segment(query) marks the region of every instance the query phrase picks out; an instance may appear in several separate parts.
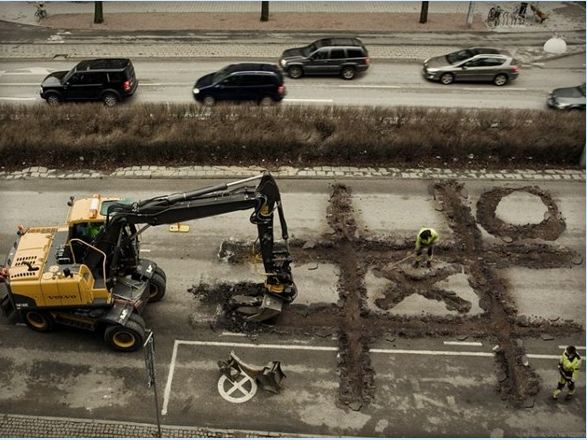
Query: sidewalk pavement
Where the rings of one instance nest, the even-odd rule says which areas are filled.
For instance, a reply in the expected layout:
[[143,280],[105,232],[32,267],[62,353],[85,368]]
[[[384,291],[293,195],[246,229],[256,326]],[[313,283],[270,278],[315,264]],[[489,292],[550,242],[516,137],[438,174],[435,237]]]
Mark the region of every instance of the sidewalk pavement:
[[[291,21],[285,29],[267,30],[259,20],[259,2],[208,2],[104,2],[106,25],[92,25],[93,2],[50,2],[46,6],[51,16],[40,23],[44,25],[53,20],[76,24],[85,29],[50,28],[35,26],[21,27],[35,23],[33,2],[3,2],[0,8],[0,20],[11,21],[19,25],[4,26],[0,46],[0,59],[75,59],[101,57],[155,58],[215,58],[275,60],[283,50],[319,38],[329,31],[328,23],[340,31],[356,25],[368,27],[369,31],[359,35],[368,47],[373,60],[417,61],[444,54],[465,46],[486,45],[506,48],[523,64],[527,65],[560,57],[543,53],[542,46],[557,28],[569,41],[567,56],[585,52],[585,16],[583,8],[575,3],[561,2],[540,2],[540,7],[550,15],[542,26],[528,19],[528,25],[487,27],[482,21],[490,7],[496,6],[497,2],[475,2],[476,29],[463,29],[469,2],[430,2],[429,22],[435,26],[448,25],[458,19],[461,32],[423,31],[418,21],[420,2],[270,2],[271,23],[284,19],[283,14],[293,13],[300,15],[309,31],[292,30]],[[202,23],[216,31],[190,31],[166,30],[170,23],[177,27],[181,20]],[[401,25],[403,32],[377,31],[375,23],[382,24],[381,17],[386,14],[393,16],[390,27]],[[120,24],[149,29],[135,32],[110,30],[107,24],[116,20]],[[249,23],[254,26],[253,30],[229,30],[247,14],[255,16]],[[505,10],[511,10],[513,3],[498,2]]]
[[[157,437],[157,426],[152,424],[89,419],[50,417],[4,414],[0,414],[0,437],[39,438],[55,437],[72,438],[95,438],[99,437],[114,438],[120,437],[141,438],[148,438]],[[262,431],[226,430],[183,426],[161,425],[162,438],[246,438],[279,437],[284,434]],[[303,437],[296,433],[295,437]]]
[[[442,25],[443,15],[452,17],[445,30],[450,31],[459,27],[464,31],[468,30],[465,24],[469,1],[451,2],[429,1],[429,24],[421,25],[418,20],[421,6],[420,1],[328,1],[318,2],[270,1],[270,20],[266,23],[259,22],[260,1],[219,2],[211,1],[187,2],[115,2],[105,1],[104,6],[105,24],[97,25],[92,24],[94,2],[46,2],[46,8],[50,17],[42,21],[41,25],[59,28],[92,29],[113,30],[117,25],[120,30],[190,29],[195,30],[242,30],[248,14],[255,16],[255,29],[293,30],[284,19],[280,21],[280,15],[302,16],[305,30],[319,30],[408,31],[437,30],[435,23]],[[543,24],[537,23],[533,18],[533,12],[528,8],[528,18],[524,24],[509,19],[514,7],[518,6],[519,2],[476,2],[473,7],[476,15],[475,29],[497,33],[514,31],[519,32],[549,31],[553,33],[585,29],[585,8],[576,2],[535,2],[548,18]],[[3,2],[0,11],[0,20],[31,25],[36,25],[34,2]],[[485,23],[489,10],[498,5],[504,9],[502,24],[495,27],[488,27]],[[378,17],[393,13],[396,17],[383,24],[385,29],[379,29]],[[411,20],[402,20],[402,16],[410,16]],[[203,16],[205,20],[197,20]]]
[[[523,169],[502,169],[498,170],[476,169],[420,168],[364,167],[342,166],[338,167],[326,166],[300,167],[283,166],[270,170],[276,177],[283,178],[340,179],[358,178],[415,179],[438,180],[456,179],[461,180],[544,181],[564,181],[585,182],[585,169],[547,169],[543,170]],[[112,172],[91,170],[59,170],[42,167],[29,167],[19,171],[0,171],[0,180],[47,179],[94,179],[117,178],[153,179],[214,178],[241,178],[261,173],[267,169],[261,166],[196,166],[173,167],[144,165],[119,168]]]

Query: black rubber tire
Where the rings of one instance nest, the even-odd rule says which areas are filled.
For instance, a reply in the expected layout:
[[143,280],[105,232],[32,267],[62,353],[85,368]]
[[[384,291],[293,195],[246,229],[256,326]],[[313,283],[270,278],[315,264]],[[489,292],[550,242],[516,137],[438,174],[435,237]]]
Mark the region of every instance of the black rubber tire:
[[351,80],[355,78],[356,74],[356,72],[355,68],[347,66],[342,69],[341,74],[342,78],[346,80]]
[[32,310],[24,312],[24,319],[27,326],[31,329],[35,331],[44,333],[49,332],[54,328],[55,323],[53,317],[50,313],[36,310]]
[[494,78],[493,80],[493,84],[497,86],[502,86],[506,84],[507,84],[509,79],[507,75],[503,74],[497,74]]
[[52,106],[59,105],[61,101],[60,97],[56,93],[52,93],[48,95],[46,99],[47,104],[48,104]]
[[448,85],[453,83],[454,81],[454,75],[451,73],[445,73],[440,76],[440,82],[444,85]]
[[151,303],[160,301],[165,295],[166,291],[166,280],[159,272],[155,271],[152,276],[149,282],[149,293],[148,302]]
[[110,93],[106,93],[102,96],[102,100],[105,106],[109,107],[113,107],[119,102],[119,98],[116,94],[112,93],[108,92]]
[[216,102],[215,98],[209,95],[208,95],[204,97],[202,101],[203,105],[210,107],[214,106]]
[[304,73],[302,68],[299,66],[293,66],[289,68],[288,68],[287,72],[289,77],[293,79],[298,79],[302,77]]
[[264,107],[268,107],[273,105],[276,102],[269,96],[265,96],[259,101],[259,105]]
[[162,267],[157,266],[157,267],[154,271],[154,272],[159,274],[166,282],[167,279],[165,271],[161,268]]
[[127,322],[126,325],[112,325],[106,328],[104,335],[105,342],[114,350],[124,352],[130,352],[139,350],[143,346],[145,339],[145,332],[144,321],[139,322],[131,317]]

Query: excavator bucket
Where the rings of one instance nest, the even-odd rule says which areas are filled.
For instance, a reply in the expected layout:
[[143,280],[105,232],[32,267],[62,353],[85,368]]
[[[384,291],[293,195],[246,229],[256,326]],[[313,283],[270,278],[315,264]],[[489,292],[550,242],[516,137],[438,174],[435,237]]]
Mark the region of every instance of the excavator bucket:
[[282,380],[286,377],[281,368],[279,361],[273,361],[269,363],[264,367],[260,367],[246,363],[239,358],[232,350],[228,361],[219,361],[218,364],[221,373],[231,379],[238,377],[239,373],[242,373],[254,380],[261,386],[263,390],[276,394],[280,392]]
[[266,391],[271,392],[275,394],[279,393],[281,386],[281,382],[286,376],[281,369],[279,361],[273,361],[266,366],[263,370],[262,374],[257,377],[257,381],[262,388]]
[[261,305],[257,307],[246,306],[237,308],[237,312],[245,315],[245,321],[262,322],[270,319],[280,314],[283,307],[283,302],[277,298],[268,294],[264,294]]

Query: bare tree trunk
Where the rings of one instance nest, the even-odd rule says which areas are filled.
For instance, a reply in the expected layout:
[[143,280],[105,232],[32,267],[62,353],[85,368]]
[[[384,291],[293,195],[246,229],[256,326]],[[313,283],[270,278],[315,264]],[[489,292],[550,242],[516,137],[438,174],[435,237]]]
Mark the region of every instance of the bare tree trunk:
[[104,19],[103,18],[103,2],[101,1],[95,1],[94,22],[96,24],[98,24],[103,23]]
[[269,19],[269,1],[262,1],[261,4],[261,16],[260,20],[264,22],[268,21]]
[[419,22],[421,23],[425,23],[427,22],[428,12],[429,1],[422,1],[420,18]]
[[467,16],[466,23],[468,27],[471,27],[473,22],[474,16],[474,3],[473,1],[469,1],[468,10]]

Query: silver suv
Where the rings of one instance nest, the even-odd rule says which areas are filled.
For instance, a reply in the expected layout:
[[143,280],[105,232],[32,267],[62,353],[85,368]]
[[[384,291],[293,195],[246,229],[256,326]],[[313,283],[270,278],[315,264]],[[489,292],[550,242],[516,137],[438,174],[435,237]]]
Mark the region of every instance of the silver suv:
[[520,70],[518,63],[507,51],[490,48],[470,48],[457,51],[443,56],[430,58],[425,61],[422,72],[425,79],[439,81],[443,84],[447,85],[457,81],[478,81],[491,82],[497,86],[502,86],[517,78]]

